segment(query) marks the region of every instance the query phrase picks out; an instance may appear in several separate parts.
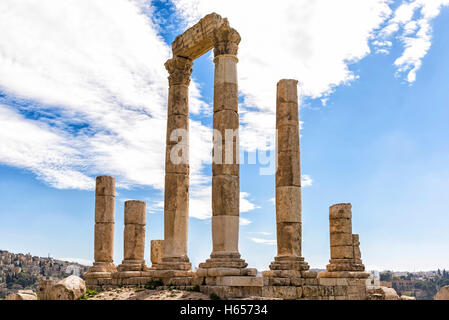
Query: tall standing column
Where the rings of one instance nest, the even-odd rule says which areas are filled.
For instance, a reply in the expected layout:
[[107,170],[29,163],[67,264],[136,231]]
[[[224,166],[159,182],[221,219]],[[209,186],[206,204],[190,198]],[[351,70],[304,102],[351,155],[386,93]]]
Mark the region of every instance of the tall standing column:
[[115,181],[114,177],[106,176],[100,176],[96,178],[95,207],[95,230],[94,253],[95,262],[85,275],[86,278],[110,278],[112,273],[116,272],[116,268],[113,262],[114,234],[115,218]]
[[[199,266],[203,269],[224,267],[238,269],[246,268],[247,264],[240,256],[238,248],[239,230],[239,199],[240,195],[239,180],[239,165],[238,160],[239,146],[238,135],[239,123],[238,106],[237,57],[238,45],[241,39],[237,31],[227,26],[223,26],[215,31],[214,38],[215,71],[214,84],[214,113],[213,117],[214,139],[212,172],[213,170],[212,185],[212,230],[213,250],[210,258]],[[240,271],[233,271],[227,270],[231,273],[221,272],[220,275],[241,275]]]
[[[119,271],[123,271],[129,274],[136,271],[145,271],[145,261],[144,257],[145,251],[145,241],[146,209],[146,203],[143,201],[130,200],[125,202],[125,206],[124,217],[125,221],[124,234],[124,259],[122,263],[118,268]],[[140,276],[139,272],[135,275]]]
[[169,90],[168,107],[165,176],[164,217],[164,255],[161,264],[156,265],[158,269],[181,270],[191,270],[191,264],[187,256],[188,230],[189,206],[189,117],[189,110],[188,101],[190,78],[192,70],[193,62],[189,59],[181,57],[176,57],[167,61],[165,66],[169,73]]
[[297,80],[291,80],[283,79],[278,82],[277,87],[276,116],[277,142],[277,156],[276,179],[276,214],[277,236],[277,255],[274,262],[271,263],[270,269],[275,270],[293,270],[298,271],[297,275],[299,276],[301,271],[309,270],[309,266],[301,255],[302,227],[301,173],[300,168],[299,114],[298,107]]

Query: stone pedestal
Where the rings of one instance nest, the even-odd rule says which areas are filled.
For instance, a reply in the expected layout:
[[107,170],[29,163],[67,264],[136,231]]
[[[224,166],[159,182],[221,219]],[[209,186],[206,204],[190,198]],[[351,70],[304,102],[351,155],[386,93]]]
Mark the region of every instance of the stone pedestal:
[[[278,82],[277,87],[276,116],[277,142],[276,193],[276,214],[277,236],[277,255],[274,260],[270,265],[271,271],[289,271],[280,274],[298,277],[307,276],[311,274],[305,274],[309,268],[309,266],[301,255],[302,229],[302,211],[301,188],[300,155],[299,120],[297,85],[298,80],[291,80],[283,79]],[[273,276],[274,272],[266,272],[264,276]]]
[[355,234],[352,234],[352,207],[350,203],[334,204],[329,209],[330,244],[330,250],[331,256],[330,263],[326,266],[327,272],[323,272],[319,274],[319,278],[365,278],[369,277],[369,273],[364,272],[365,268],[362,263],[360,249],[359,235]]
[[189,121],[188,90],[193,63],[189,58],[176,57],[167,61],[165,66],[169,73],[169,86],[166,151],[164,209],[164,254],[161,262],[153,267],[162,270],[191,270],[191,264],[187,256],[189,204]]
[[142,201],[136,201],[133,200],[125,202],[125,209],[124,248],[124,259],[117,269],[118,269],[117,277],[129,276],[141,276],[141,272],[146,269],[144,256],[145,252],[145,241],[146,209],[146,203]]
[[100,176],[96,178],[95,207],[95,226],[94,257],[95,261],[93,265],[84,276],[86,279],[93,278],[110,278],[112,273],[116,272],[116,268],[113,262],[114,234],[115,214],[115,178],[108,176]]

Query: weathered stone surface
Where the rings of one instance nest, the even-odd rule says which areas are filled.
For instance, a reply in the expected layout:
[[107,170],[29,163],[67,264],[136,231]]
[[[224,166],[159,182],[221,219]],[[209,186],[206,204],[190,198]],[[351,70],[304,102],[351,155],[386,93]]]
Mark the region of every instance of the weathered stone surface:
[[40,285],[39,290],[39,300],[77,300],[85,294],[86,290],[86,286],[84,280],[76,276],[72,275],[56,283],[54,282],[44,282]]
[[218,216],[214,216],[212,222],[212,232],[214,237],[213,246],[213,252],[238,252],[238,243],[239,221],[239,215],[220,215]]
[[277,152],[276,182],[276,187],[285,186],[301,186],[301,178],[299,157],[299,152],[289,151]]
[[433,299],[436,300],[449,300],[449,286],[443,286],[439,291],[434,297]]
[[330,248],[331,254],[331,258],[334,259],[352,259],[353,257],[353,246],[331,246],[331,250]]
[[238,46],[241,40],[239,33],[235,29],[231,28],[228,24],[223,24],[214,30],[214,55],[216,58],[221,55],[225,55],[236,56],[238,52]]
[[180,210],[176,211],[172,210],[166,210],[164,216],[165,223],[164,224],[164,257],[181,257],[186,256],[187,250],[188,228],[188,213],[185,209],[184,211]]
[[110,176],[98,176],[96,179],[96,196],[115,196],[115,178]]
[[104,223],[100,224],[95,224],[95,238],[94,249],[95,261],[100,262],[113,262],[114,235],[114,223]]
[[224,175],[218,176],[212,176],[212,208],[213,216],[229,215],[234,216],[239,216],[239,205],[240,195],[239,178],[238,176]]
[[144,201],[130,200],[129,201],[125,201],[125,209],[124,207],[125,212],[124,217],[125,215],[125,225],[131,224],[144,225],[146,224],[146,204]]
[[[226,55],[220,55],[214,58],[215,67],[214,84],[215,88],[213,89],[218,90],[213,94],[226,94],[225,92],[221,92],[220,89],[224,89],[225,90],[231,87],[215,87],[220,84],[233,84],[237,85],[237,68],[238,58],[234,55],[224,54]],[[232,93],[235,93],[234,89],[230,89]],[[214,111],[218,111],[215,108]],[[232,98],[236,97],[234,95]],[[223,109],[228,109],[227,107]]]
[[169,145],[166,146],[165,167],[165,173],[183,174],[188,176],[190,172],[189,158],[189,146],[185,144],[181,144]]
[[276,219],[277,223],[290,222],[296,222],[300,223],[302,221],[301,216],[302,210],[301,191],[301,187],[291,186],[286,186],[282,187],[276,187]]
[[277,240],[278,256],[301,256],[301,223],[295,222],[284,222],[282,223],[277,223]]
[[237,287],[244,286],[251,286],[262,287],[263,285],[263,279],[262,277],[240,276],[228,276],[224,277],[218,277],[216,280],[216,285],[221,286],[234,286],[232,287],[239,286]]
[[124,260],[139,260],[144,261],[145,243],[145,225],[127,224],[124,230]]
[[[167,173],[165,177],[164,212],[175,211],[180,213],[184,216],[188,216],[189,189],[189,175],[179,174]],[[167,221],[166,219],[165,224],[173,222],[171,221]],[[170,227],[173,228],[174,226]]]
[[299,115],[298,102],[280,102],[278,99],[277,104],[277,112],[276,123],[278,130],[285,126],[289,126],[296,127],[296,130],[299,130]]
[[352,205],[349,203],[342,203],[338,204],[335,204],[329,207],[329,218],[332,219],[342,219],[340,218],[348,219],[352,219],[352,215],[351,211]]
[[[190,82],[190,75],[191,77],[193,63],[192,60],[182,56],[174,56],[174,58],[168,60],[165,64],[166,69],[169,73],[169,83],[170,87],[181,85],[185,86],[189,86]],[[177,92],[170,92],[169,90],[169,94],[175,93]]]
[[343,233],[352,234],[352,223],[351,219],[341,218],[337,219],[334,219],[330,220],[330,233]]
[[96,196],[95,201],[95,223],[114,223],[115,221],[115,196]]
[[187,85],[175,85],[170,87],[169,91],[168,102],[168,109],[167,111],[168,117],[172,115],[180,115],[189,116],[189,93]]
[[298,99],[297,88],[298,80],[290,79],[281,79],[277,84],[277,100],[279,103],[290,102],[294,103],[298,103]]
[[300,145],[299,132],[299,128],[297,124],[293,125],[284,125],[277,128],[277,148],[278,152],[296,152],[299,154]]
[[236,80],[231,82],[223,82],[220,78],[214,85],[214,111],[218,112],[224,110],[228,110],[233,111],[237,113],[238,111],[238,86]]
[[[227,135],[230,137],[232,137],[238,133],[237,129],[239,128],[239,120],[238,113],[234,111],[230,110],[223,110],[219,111],[215,111],[213,117],[213,128],[219,132],[222,138],[222,141],[225,141]],[[233,141],[230,138],[229,141]]]
[[5,299],[6,300],[37,300],[37,295],[31,290],[20,290],[16,293],[12,293],[8,295]]
[[353,242],[352,235],[347,233],[331,233],[330,236],[330,242],[331,246],[352,246]]
[[182,115],[176,114],[174,115],[169,115],[167,119],[166,143],[168,147],[168,145],[182,144],[189,145],[189,138],[188,134],[189,130],[189,115]]
[[219,15],[215,13],[211,13],[203,18],[196,24],[187,30],[181,35],[177,36],[172,45],[173,56],[179,56],[188,57],[193,60],[201,56],[214,47],[214,31],[223,25],[227,25],[229,24],[226,18],[223,18]]
[[164,240],[151,240],[151,260],[152,264],[158,264],[162,262],[162,259],[164,255]]

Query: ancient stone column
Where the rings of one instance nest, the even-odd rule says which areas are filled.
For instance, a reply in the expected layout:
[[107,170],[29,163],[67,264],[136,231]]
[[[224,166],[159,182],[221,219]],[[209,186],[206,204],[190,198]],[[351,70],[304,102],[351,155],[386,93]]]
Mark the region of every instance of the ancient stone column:
[[96,178],[95,207],[95,230],[94,253],[95,262],[85,275],[86,278],[110,278],[112,273],[116,272],[116,268],[113,262],[114,234],[115,218],[115,181],[114,177],[106,176],[100,176]]
[[122,263],[118,268],[118,271],[124,272],[143,271],[145,270],[145,260],[144,256],[145,252],[145,236],[146,214],[146,203],[143,201],[130,200],[125,202],[125,209],[124,216],[125,220],[124,235],[124,259]]
[[359,246],[359,236],[355,234],[352,234],[352,207],[350,203],[344,203],[331,206],[329,210],[330,242],[330,253],[331,257],[329,266],[327,264],[327,270],[331,272],[340,271],[364,271],[364,267],[361,260],[361,256]]
[[164,250],[164,240],[151,240],[151,261],[153,265],[160,264],[162,261]]
[[164,254],[162,263],[157,266],[161,269],[180,270],[191,270],[191,265],[187,255],[189,206],[189,140],[189,113],[188,100],[190,77],[192,70],[193,62],[189,59],[181,57],[176,57],[167,61],[165,66],[169,73],[169,86],[166,153],[165,172],[164,219]]
[[[212,230],[213,250],[210,258],[204,263],[200,264],[200,268],[217,268],[222,267],[239,269],[244,268],[248,265],[240,256],[238,248],[239,230],[239,198],[240,194],[238,154],[239,150],[238,133],[239,123],[238,106],[237,57],[238,45],[241,39],[237,31],[226,25],[216,30],[214,36],[215,73],[214,78],[214,113],[213,117],[214,139],[212,172],[213,170],[212,185]],[[229,275],[241,275],[240,270],[232,271]],[[224,273],[220,275],[228,275]]]
[[301,276],[300,272],[308,270],[309,266],[301,255],[302,227],[301,173],[300,168],[299,114],[298,107],[297,80],[291,80],[283,79],[278,82],[277,87],[276,116],[277,142],[277,156],[276,179],[276,214],[277,236],[277,255],[274,262],[271,263],[270,269],[275,270],[293,270],[297,271],[297,276]]

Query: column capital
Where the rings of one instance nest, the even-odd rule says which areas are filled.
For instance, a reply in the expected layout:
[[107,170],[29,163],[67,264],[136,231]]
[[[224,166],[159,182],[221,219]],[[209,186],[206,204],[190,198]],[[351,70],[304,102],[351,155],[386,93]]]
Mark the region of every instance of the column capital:
[[236,30],[232,28],[227,25],[223,25],[223,26],[214,31],[214,55],[215,57],[226,54],[229,55],[237,55],[238,51],[238,46],[241,40],[241,38],[239,34]]
[[170,59],[165,63],[165,67],[169,73],[169,78],[168,76],[170,86],[175,85],[184,85],[189,86],[191,78],[190,78],[192,71],[193,63],[190,59],[182,57],[175,57]]

